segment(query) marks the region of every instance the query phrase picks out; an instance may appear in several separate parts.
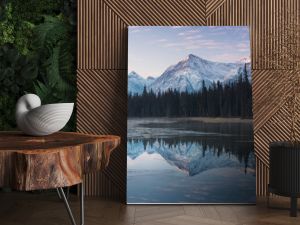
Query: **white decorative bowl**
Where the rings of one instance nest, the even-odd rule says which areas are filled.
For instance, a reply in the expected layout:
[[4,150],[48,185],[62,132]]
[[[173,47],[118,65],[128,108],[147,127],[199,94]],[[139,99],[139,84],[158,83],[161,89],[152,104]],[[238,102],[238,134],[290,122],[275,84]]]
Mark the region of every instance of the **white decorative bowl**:
[[62,103],[41,105],[41,100],[37,95],[33,94],[26,94],[19,99],[16,105],[16,121],[19,129],[26,134],[36,136],[43,136],[51,134],[56,132],[62,129],[66,124],[69,120],[72,114],[74,103]]

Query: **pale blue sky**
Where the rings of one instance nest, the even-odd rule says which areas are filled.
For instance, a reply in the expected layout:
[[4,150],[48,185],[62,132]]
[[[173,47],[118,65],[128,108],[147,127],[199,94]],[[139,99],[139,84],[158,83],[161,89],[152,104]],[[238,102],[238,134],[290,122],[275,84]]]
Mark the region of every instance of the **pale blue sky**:
[[133,70],[144,77],[153,76],[155,77],[160,75],[164,72],[166,68],[182,60],[188,56],[188,54],[193,54],[208,60],[220,62],[237,62],[244,58],[250,60],[250,37],[248,27],[242,26],[233,26],[229,27],[223,26],[172,26],[130,26],[128,29],[128,69],[130,73]]

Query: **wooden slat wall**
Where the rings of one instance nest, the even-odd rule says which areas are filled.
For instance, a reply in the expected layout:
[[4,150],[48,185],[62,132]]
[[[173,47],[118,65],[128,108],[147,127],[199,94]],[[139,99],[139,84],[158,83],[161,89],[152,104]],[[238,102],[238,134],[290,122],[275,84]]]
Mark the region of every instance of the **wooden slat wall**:
[[[248,25],[251,30],[251,43],[253,75],[253,95],[254,133],[257,168],[257,195],[265,195],[268,181],[268,145],[270,141],[289,139],[291,125],[290,114],[284,101],[276,101],[277,97],[283,92],[282,77],[278,75],[276,68],[265,60],[264,56],[269,55],[271,49],[276,49],[283,40],[279,38],[271,41],[266,38],[268,32],[272,32],[275,36],[282,31],[281,20],[291,21],[292,15],[296,15],[298,24],[300,20],[300,5],[299,0],[191,0],[187,1],[179,0],[152,0],[146,1],[124,0],[78,0],[78,94],[77,127],[79,132],[99,134],[114,134],[121,135],[123,142],[121,147],[114,152],[108,169],[104,172],[90,175],[85,178],[86,194],[90,196],[100,196],[126,201],[126,140],[127,110],[126,106],[127,100],[127,25],[134,25]],[[293,77],[293,71],[286,70],[279,73],[287,73]],[[276,60],[280,61],[280,54]]]

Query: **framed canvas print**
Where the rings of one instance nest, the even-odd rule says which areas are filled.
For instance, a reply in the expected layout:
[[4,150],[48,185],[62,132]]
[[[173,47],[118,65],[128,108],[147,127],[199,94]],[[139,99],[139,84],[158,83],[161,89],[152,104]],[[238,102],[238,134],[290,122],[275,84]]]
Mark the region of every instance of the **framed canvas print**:
[[208,26],[133,26],[128,28],[128,123],[127,146],[127,202],[136,204],[217,203],[255,203],[255,162],[253,138],[252,109],[252,89],[249,29],[243,26],[230,26],[226,27]]

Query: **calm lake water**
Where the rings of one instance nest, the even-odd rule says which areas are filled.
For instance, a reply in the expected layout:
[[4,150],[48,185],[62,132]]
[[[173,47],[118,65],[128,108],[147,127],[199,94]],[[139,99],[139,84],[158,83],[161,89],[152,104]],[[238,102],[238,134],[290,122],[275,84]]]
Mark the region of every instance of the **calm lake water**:
[[184,119],[149,118],[145,119],[128,119],[127,164],[127,203],[255,203],[255,162],[253,140],[253,126],[251,120],[220,119],[221,120],[206,119],[202,121],[198,118]]

